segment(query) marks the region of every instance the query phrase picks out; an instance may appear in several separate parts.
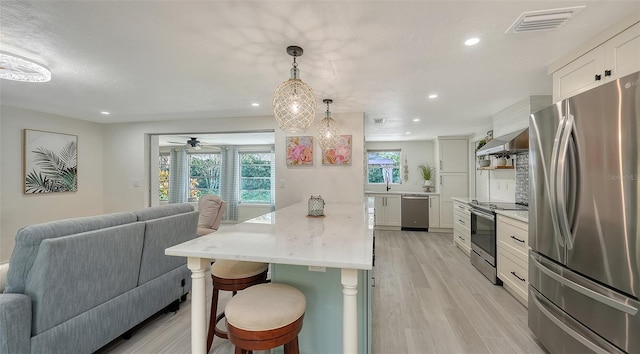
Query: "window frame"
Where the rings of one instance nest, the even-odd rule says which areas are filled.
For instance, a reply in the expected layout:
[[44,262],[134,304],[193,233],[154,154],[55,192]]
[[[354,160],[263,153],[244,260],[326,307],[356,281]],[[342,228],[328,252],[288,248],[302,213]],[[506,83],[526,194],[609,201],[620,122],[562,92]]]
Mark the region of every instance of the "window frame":
[[[238,152],[238,165],[238,203],[245,205],[269,205],[274,196],[272,194],[274,191],[274,177],[272,173],[275,162],[275,154],[270,150],[265,150],[260,149],[256,150],[242,150]],[[270,159],[270,164],[249,164],[249,166],[268,166],[269,170],[269,177],[243,177],[243,166],[246,166],[243,162],[243,155],[251,155],[253,154],[268,155]],[[243,188],[243,179],[264,180],[268,180],[269,184],[269,189],[263,189],[249,190]],[[266,201],[254,200],[245,200],[243,197],[243,191],[266,191],[268,194],[268,198]]]
[[[366,152],[366,176],[367,184],[374,185],[383,185],[387,183],[383,180],[382,182],[373,182],[370,180],[372,168],[379,169],[385,169],[381,166],[375,166],[369,163],[371,153],[397,153],[398,160],[396,166],[395,161],[393,167],[391,168],[392,172],[391,171],[392,176],[389,185],[398,185],[402,184],[403,177],[402,164],[401,165],[402,157],[402,150],[399,148],[395,148],[391,149],[367,149]],[[397,170],[397,174],[393,172]]]
[[[201,195],[210,193],[220,195],[222,166],[221,167],[222,156],[220,151],[201,151],[193,152],[189,151],[187,154],[189,161],[189,200],[193,199],[198,200]],[[213,176],[209,176],[205,175],[197,176],[192,175],[192,157],[198,155],[217,155],[217,163],[216,165],[218,170],[217,177]],[[194,180],[198,181],[196,180],[199,178],[213,178],[217,181],[218,190],[213,189],[199,188],[194,186]]]

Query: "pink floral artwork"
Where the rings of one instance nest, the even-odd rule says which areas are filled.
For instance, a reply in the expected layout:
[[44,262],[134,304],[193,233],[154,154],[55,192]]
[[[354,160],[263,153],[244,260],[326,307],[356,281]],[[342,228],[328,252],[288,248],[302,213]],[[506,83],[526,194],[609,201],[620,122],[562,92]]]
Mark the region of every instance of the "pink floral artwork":
[[351,165],[351,157],[352,135],[341,135],[340,140],[336,148],[332,149],[327,149],[323,150],[322,155],[322,161],[323,165]]
[[291,136],[286,138],[287,140],[286,162],[287,166],[297,166],[304,165],[308,166],[313,165],[313,136]]

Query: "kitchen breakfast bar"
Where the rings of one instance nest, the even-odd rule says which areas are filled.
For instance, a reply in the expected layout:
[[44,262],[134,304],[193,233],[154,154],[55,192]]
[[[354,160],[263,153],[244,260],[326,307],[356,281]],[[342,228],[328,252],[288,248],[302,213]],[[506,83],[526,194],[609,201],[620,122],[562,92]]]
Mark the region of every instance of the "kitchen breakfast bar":
[[191,340],[193,353],[206,353],[207,311],[205,282],[211,259],[221,259],[266,262],[271,264],[271,281],[290,284],[302,291],[307,298],[307,307],[302,330],[299,336],[301,352],[316,353],[342,352],[347,353],[370,353],[371,294],[374,241],[373,228],[373,211],[364,203],[326,204],[323,217],[307,217],[307,202],[287,207],[172,247],[165,250],[166,255],[187,257],[187,264],[192,273],[192,293]]

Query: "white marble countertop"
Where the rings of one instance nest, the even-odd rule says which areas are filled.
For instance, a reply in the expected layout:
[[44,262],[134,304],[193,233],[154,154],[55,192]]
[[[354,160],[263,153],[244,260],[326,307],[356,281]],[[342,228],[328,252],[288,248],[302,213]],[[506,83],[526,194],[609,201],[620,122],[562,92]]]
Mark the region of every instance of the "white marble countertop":
[[456,201],[464,203],[469,203],[475,198],[463,197],[452,197],[451,199],[454,201]]
[[495,210],[496,214],[506,216],[511,218],[517,220],[527,223],[528,223],[528,211],[514,210]]
[[305,201],[239,224],[224,228],[214,233],[200,237],[166,249],[165,254],[172,256],[253,261],[284,264],[356,269],[372,269],[373,236],[373,216],[371,208],[367,208],[365,203],[326,204],[324,208],[325,217],[314,218],[307,217],[308,207]]
[[364,192],[367,195],[377,194],[390,195],[422,195],[426,196],[433,195],[439,195],[439,193],[435,192],[431,192],[409,191],[396,191],[392,190],[388,191],[376,191],[368,190]]

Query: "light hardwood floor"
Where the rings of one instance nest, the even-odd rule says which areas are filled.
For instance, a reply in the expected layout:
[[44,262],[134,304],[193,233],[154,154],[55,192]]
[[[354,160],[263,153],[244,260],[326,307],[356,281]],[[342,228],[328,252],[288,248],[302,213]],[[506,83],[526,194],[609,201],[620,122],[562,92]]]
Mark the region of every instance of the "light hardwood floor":
[[[376,252],[372,347],[373,354],[411,353],[545,353],[527,327],[527,310],[521,304],[501,287],[492,285],[470,264],[469,259],[463,252],[453,246],[451,234],[404,231],[376,231]],[[143,324],[128,341],[119,339],[102,348],[99,353],[103,354],[154,353],[190,353],[190,303],[188,299],[177,313],[161,314]],[[215,338],[211,353],[233,353],[233,349],[226,340]],[[221,292],[221,309],[230,297],[230,293]],[[211,288],[210,279],[207,288],[207,296],[210,302]]]

